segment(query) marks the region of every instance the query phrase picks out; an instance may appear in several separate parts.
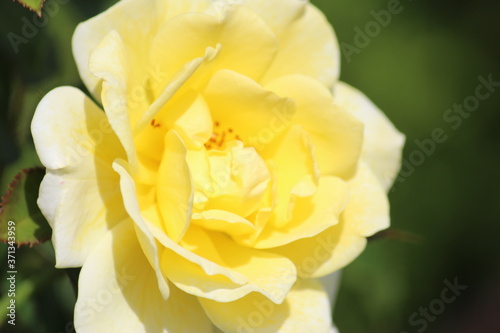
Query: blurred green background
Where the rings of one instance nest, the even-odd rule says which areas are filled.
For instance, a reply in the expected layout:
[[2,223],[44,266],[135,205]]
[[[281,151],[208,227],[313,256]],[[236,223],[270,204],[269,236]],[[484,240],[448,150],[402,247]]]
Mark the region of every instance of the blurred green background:
[[[454,105],[470,101],[480,83],[479,76],[500,83],[500,3],[486,0],[451,1],[411,0],[400,1],[358,0],[346,1],[312,0],[328,16],[344,49],[341,79],[365,92],[408,138],[404,152],[405,165],[390,195],[392,210],[392,227],[399,232],[386,239],[372,241],[365,252],[343,271],[343,278],[333,317],[341,333],[435,332],[476,333],[500,333],[500,135],[499,125],[500,87],[478,105],[476,110],[454,119],[444,118]],[[28,128],[34,111],[41,97],[54,87],[62,85],[82,86],[72,57],[70,40],[77,23],[93,16],[111,5],[115,1],[54,1],[43,24],[32,32],[26,42],[17,43],[18,53],[8,40],[9,33],[21,34],[27,19],[31,23],[35,15],[11,0],[0,0],[0,191],[4,190],[18,169],[38,165]],[[72,309],[75,299],[68,279],[64,272],[54,269],[53,251],[50,244],[21,249],[18,253],[18,318],[14,329],[1,318],[0,332],[72,332]],[[447,304],[440,301],[446,282],[468,286],[454,301]],[[426,154],[417,142],[429,142],[435,129],[442,129],[447,139],[437,143],[432,153]],[[389,24],[376,23],[375,13],[393,8]],[[6,246],[0,245],[0,258],[5,258]],[[0,284],[1,296],[5,296],[6,282]],[[2,268],[1,281],[5,281],[5,273]]]

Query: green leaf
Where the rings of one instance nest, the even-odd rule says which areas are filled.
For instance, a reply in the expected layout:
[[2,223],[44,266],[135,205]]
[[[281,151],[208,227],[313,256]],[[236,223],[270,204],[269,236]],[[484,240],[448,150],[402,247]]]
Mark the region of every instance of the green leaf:
[[25,7],[26,7],[35,12],[41,17],[42,13],[42,8],[45,1],[46,0],[16,0],[20,3]]
[[0,203],[0,241],[7,242],[9,229],[7,228],[13,224],[8,222],[13,220],[15,227],[15,243],[19,246],[24,245],[28,245],[32,246],[38,243],[47,241],[51,236],[51,229],[37,205],[37,200],[39,191],[39,187],[45,173],[44,168],[34,168],[30,169],[24,169],[16,175],[10,184]]

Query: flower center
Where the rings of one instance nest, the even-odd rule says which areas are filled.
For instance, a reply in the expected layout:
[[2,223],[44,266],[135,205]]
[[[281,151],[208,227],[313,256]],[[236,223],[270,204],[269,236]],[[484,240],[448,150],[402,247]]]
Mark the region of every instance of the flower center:
[[207,150],[218,149],[224,149],[226,142],[231,142],[229,141],[237,140],[241,141],[241,138],[234,132],[233,128],[229,127],[225,128],[221,126],[220,122],[216,121],[215,120],[213,128],[213,132],[210,138],[204,145]]

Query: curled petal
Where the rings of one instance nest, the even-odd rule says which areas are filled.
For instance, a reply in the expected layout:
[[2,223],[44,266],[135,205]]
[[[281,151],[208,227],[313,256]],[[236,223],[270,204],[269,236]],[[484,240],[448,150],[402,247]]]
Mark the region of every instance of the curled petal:
[[339,178],[333,177],[321,177],[318,188],[314,196],[304,198],[296,197],[292,211],[292,217],[289,223],[280,228],[272,227],[267,225],[257,239],[252,245],[257,248],[265,248],[269,249],[289,244],[302,239],[307,239],[317,235],[335,225],[339,222],[340,217],[348,202],[349,194],[349,190],[347,184]]
[[329,333],[332,328],[330,307],[327,294],[317,280],[309,279],[305,280],[299,280],[289,293],[283,303],[278,305],[273,303],[261,295],[253,293],[236,301],[227,303],[219,303],[205,299],[200,299],[200,303],[214,324],[225,332],[248,332],[263,333],[280,332],[285,333],[306,332]]
[[389,226],[389,209],[388,200],[385,192],[377,179],[366,165],[361,164],[355,177],[349,182],[350,192],[350,199],[337,224],[314,237],[302,239],[284,246],[272,250],[289,258],[296,264],[299,276],[304,277],[319,277],[324,276],[344,267],[357,257],[364,249],[367,243],[366,238]]
[[186,159],[186,149],[182,141],[174,131],[170,131],[165,137],[165,148],[158,173],[157,185],[156,183],[158,205],[164,221],[167,234],[175,241],[179,241],[183,236],[189,227],[191,218],[193,199],[193,187]]

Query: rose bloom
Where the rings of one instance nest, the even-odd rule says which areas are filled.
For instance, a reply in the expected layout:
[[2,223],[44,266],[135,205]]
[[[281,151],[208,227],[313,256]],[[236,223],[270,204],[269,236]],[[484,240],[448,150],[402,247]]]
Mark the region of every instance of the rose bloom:
[[52,227],[57,268],[81,267],[74,323],[78,332],[334,332],[328,289],[334,285],[326,277],[348,264],[364,250],[367,237],[389,226],[387,192],[399,168],[404,138],[363,94],[339,80],[339,49],[332,28],[319,10],[305,1],[295,0],[147,0],[123,0],[103,13],[79,25],[73,35],[73,51],[81,77],[96,102],[74,87],[58,87],[47,94],[38,106],[31,126],[37,152],[47,171],[40,189],[38,204]]

